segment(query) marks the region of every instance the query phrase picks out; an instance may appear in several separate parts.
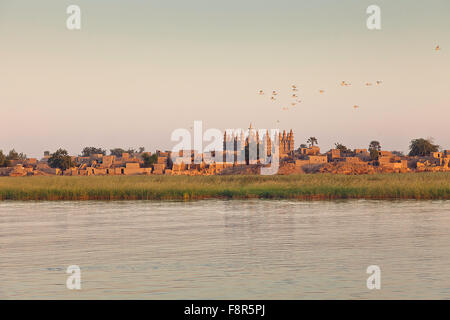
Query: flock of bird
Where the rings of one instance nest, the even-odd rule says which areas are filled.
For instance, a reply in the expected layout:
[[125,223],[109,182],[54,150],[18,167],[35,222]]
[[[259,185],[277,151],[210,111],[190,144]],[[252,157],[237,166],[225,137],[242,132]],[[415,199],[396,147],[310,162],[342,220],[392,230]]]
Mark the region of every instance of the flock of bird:
[[[298,96],[297,91],[298,93],[298,87],[294,84],[292,85],[291,86],[291,91],[289,94],[292,101],[290,103],[291,107],[295,107],[297,104],[302,102],[302,101]],[[279,91],[274,90],[273,89],[269,99],[273,102],[277,101],[279,95]],[[380,80],[378,80],[374,82],[367,82],[364,84],[366,87],[370,87],[374,85],[378,86],[384,83]],[[340,86],[345,87],[347,87],[352,85],[351,83],[344,80],[340,82]],[[264,90],[259,90],[259,95],[263,96],[265,94]],[[289,107],[283,105],[282,110],[285,111],[289,110]],[[440,51],[441,49],[439,45],[435,46],[435,51]],[[318,94],[324,94],[326,90],[320,89]],[[352,106],[355,110],[361,107],[357,105]],[[276,121],[279,122],[279,120]]]
[[[302,102],[298,95],[298,90],[297,86],[295,84],[291,85],[291,93],[290,91],[289,96],[291,99],[290,106],[293,107]],[[279,96],[279,92],[276,90],[272,90],[272,91],[270,95],[270,100],[273,102],[277,101],[277,100]],[[344,87],[351,86],[352,84],[346,81],[341,81],[340,85]],[[262,96],[266,95],[264,90],[259,90],[258,94]],[[365,85],[367,87],[371,86],[374,84],[371,82],[366,82]],[[284,106],[283,105],[282,110],[285,111],[289,110],[290,107]],[[320,89],[318,94],[324,94],[326,90]],[[377,85],[381,85],[382,81],[378,80],[374,83]],[[360,107],[356,105],[352,108],[356,109]]]
[[[291,97],[291,106],[295,106],[297,103],[301,103],[301,101],[299,98],[297,93],[298,89],[296,85],[292,85],[291,88],[290,99]],[[280,94],[275,90],[273,90],[271,94],[270,99],[272,101],[276,101],[278,97],[276,97]],[[265,95],[265,94],[264,90],[259,90],[259,95]],[[287,110],[288,109],[287,107],[283,107],[283,110]]]

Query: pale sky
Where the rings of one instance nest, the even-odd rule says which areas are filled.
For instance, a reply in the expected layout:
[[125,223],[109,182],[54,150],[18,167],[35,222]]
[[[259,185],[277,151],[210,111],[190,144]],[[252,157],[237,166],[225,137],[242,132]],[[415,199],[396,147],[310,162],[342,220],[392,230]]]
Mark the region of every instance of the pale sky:
[[[119,147],[144,147],[148,150],[170,149],[177,143],[169,141],[172,131],[178,128],[191,128],[195,120],[202,120],[204,129],[247,128],[251,121],[256,128],[268,129],[277,127],[294,130],[296,147],[310,136],[316,136],[323,151],[330,149],[336,141],[350,148],[366,148],[371,140],[380,140],[383,149],[406,151],[412,138],[431,137],[446,150],[450,148],[450,0],[386,0],[276,0],[157,0],[94,0],[39,0],[0,0],[0,136],[0,148],[5,152],[13,148],[30,156],[42,156],[43,151],[63,147],[73,154],[79,154],[84,146]],[[82,12],[82,30],[69,31],[66,27],[66,7],[71,4],[79,5]],[[382,30],[368,30],[366,9],[371,3],[381,7]],[[302,102],[287,111],[291,84],[297,85]],[[268,95],[258,96],[259,89],[279,91],[279,100],[271,102]],[[383,81],[382,85],[366,87],[365,82]],[[352,83],[351,87],[340,87],[341,80]],[[433,50],[439,44],[441,51]]]

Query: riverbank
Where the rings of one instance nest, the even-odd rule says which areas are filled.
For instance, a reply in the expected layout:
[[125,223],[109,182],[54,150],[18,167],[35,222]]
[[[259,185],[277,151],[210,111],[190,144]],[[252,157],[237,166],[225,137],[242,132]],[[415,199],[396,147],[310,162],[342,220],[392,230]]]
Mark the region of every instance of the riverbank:
[[308,174],[283,176],[175,176],[97,176],[77,177],[55,176],[28,177],[16,178],[4,177],[0,178],[0,200],[190,200],[215,198],[222,199],[248,199],[252,198],[273,199],[294,199],[317,200],[348,199],[450,199],[450,173],[431,173],[387,174],[363,175]]

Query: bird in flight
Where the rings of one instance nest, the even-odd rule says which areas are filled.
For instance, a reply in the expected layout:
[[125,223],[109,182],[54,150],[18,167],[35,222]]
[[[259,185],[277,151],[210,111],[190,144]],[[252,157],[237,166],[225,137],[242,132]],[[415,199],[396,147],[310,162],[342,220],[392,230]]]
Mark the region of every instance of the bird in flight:
[[323,94],[325,91],[323,90],[319,90],[319,93]]
[[380,80],[376,81],[376,84],[379,85],[383,82],[382,81],[378,81]]
[[347,82],[345,82],[347,81],[341,81],[341,86],[349,86],[352,84]]
[[274,89],[272,92],[272,96],[273,94],[274,96],[278,94],[277,93]]
[[264,91],[263,90],[259,90],[259,95],[264,95]]
[[372,86],[372,83],[368,82],[364,85],[368,86]]
[[437,51],[441,50],[440,49],[440,46],[438,44],[435,49]]
[[359,106],[358,105],[354,105],[353,107],[355,110],[359,108]]
[[271,99],[273,101],[275,101],[276,100],[274,96],[272,96]]

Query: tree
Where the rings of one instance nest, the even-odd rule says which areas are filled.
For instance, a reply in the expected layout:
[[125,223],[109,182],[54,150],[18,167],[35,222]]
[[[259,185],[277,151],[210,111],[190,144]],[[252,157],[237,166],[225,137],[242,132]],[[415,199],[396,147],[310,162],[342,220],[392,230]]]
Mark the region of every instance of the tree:
[[139,149],[139,153],[143,153],[145,151],[145,147],[140,147]]
[[335,149],[337,149],[341,151],[341,153],[351,153],[351,150],[349,149],[344,145],[340,143],[335,143]]
[[142,156],[143,160],[143,167],[148,168],[152,166],[153,166],[153,164],[157,163],[158,158],[157,154],[154,154],[150,156],[148,153],[144,153]]
[[4,155],[2,150],[0,150],[0,167],[6,167],[10,166],[10,162],[5,155]]
[[122,155],[122,153],[127,153],[131,155],[132,156],[138,152],[136,150],[132,148],[128,148],[128,150],[126,150],[122,148],[113,148],[115,149],[110,149],[110,154],[115,156],[117,157],[121,157]]
[[371,141],[369,145],[369,149],[368,147],[369,150],[373,149],[379,151],[381,150],[381,146],[380,142],[376,141]]
[[138,152],[136,150],[132,148],[127,148],[129,149],[125,152],[128,153],[132,156],[133,156]]
[[50,158],[48,159],[48,163],[50,167],[54,168],[58,168],[62,170],[65,170],[71,167],[72,167],[72,161],[70,156],[69,156],[67,151],[63,149],[58,149],[55,153],[51,154]]
[[371,159],[374,160],[378,159],[379,153],[380,149],[381,151],[381,146],[380,142],[376,141],[371,141],[368,148],[370,155]]
[[106,155],[106,150],[100,148],[92,147],[85,147],[82,151],[81,157],[88,157],[94,154],[101,154]]
[[124,149],[120,148],[113,148],[115,149],[110,149],[110,154],[115,156],[117,157],[121,157],[122,155],[122,153],[126,153],[126,151]]
[[398,156],[402,156],[400,157],[404,156],[404,153],[401,151],[392,151],[392,154]]
[[318,144],[318,142],[317,138],[313,137],[310,137],[307,141],[307,143],[309,143],[311,147],[315,145],[313,144]]
[[18,160],[19,158],[19,154],[14,150],[16,149],[11,149],[13,150],[10,150],[8,155],[7,158],[9,160]]
[[50,151],[44,151],[44,156],[50,156]]
[[11,149],[13,150],[10,150],[8,156],[6,158],[9,160],[24,160],[26,159],[26,155],[22,153],[20,153],[20,154],[15,151],[15,149]]
[[410,148],[409,156],[425,156],[429,155],[433,152],[437,152],[439,150],[439,146],[434,144],[433,143],[433,139],[431,138],[427,139],[421,138],[417,138],[419,139],[415,139],[411,140],[409,148]]

